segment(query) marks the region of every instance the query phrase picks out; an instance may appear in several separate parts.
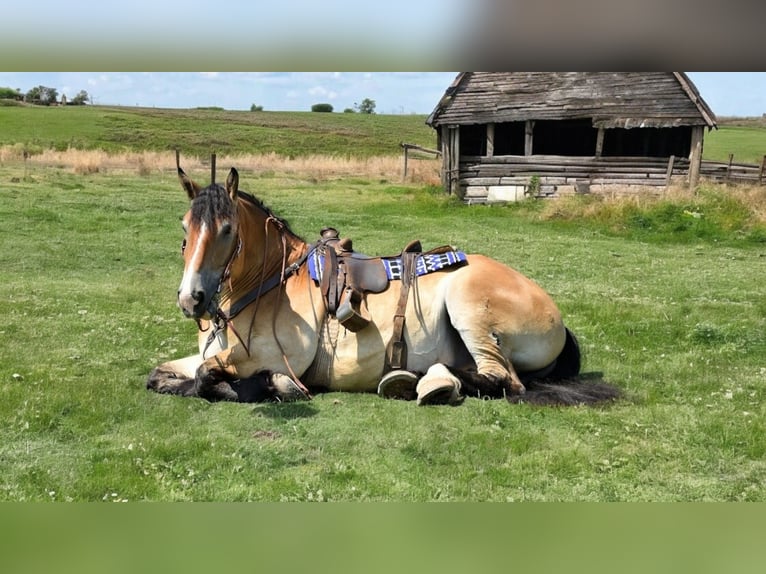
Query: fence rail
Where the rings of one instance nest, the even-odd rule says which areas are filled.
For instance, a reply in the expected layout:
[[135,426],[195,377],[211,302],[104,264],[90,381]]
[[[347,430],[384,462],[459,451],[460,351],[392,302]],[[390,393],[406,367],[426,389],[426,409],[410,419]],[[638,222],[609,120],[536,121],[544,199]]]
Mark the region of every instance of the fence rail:
[[749,183],[763,185],[766,183],[766,154],[760,164],[735,163],[733,160],[734,156],[730,154],[728,162],[720,162],[703,160],[701,165],[700,174],[701,176],[711,180],[727,183]]

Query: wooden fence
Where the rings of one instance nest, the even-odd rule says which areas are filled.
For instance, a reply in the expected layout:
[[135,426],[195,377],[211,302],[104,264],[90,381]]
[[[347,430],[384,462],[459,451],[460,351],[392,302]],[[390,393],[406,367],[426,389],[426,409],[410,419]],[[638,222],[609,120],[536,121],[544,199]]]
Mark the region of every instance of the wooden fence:
[[748,183],[762,185],[766,184],[766,155],[764,155],[761,164],[734,163],[734,155],[730,153],[728,162],[721,162],[707,161],[703,160],[700,171],[700,176],[714,181],[728,183]]

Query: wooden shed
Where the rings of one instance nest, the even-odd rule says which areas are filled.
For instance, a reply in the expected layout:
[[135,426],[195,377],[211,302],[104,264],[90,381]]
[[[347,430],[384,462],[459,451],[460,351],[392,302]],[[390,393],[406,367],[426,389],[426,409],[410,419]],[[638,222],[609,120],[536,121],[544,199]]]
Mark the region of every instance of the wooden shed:
[[716,117],[684,72],[464,72],[459,73],[425,123],[437,130],[438,149],[442,152],[442,181],[446,190],[470,202],[515,200],[525,195],[554,196],[564,193],[586,192],[597,186],[604,189],[610,186],[664,186],[679,178],[695,186],[699,175],[705,128],[716,128]]

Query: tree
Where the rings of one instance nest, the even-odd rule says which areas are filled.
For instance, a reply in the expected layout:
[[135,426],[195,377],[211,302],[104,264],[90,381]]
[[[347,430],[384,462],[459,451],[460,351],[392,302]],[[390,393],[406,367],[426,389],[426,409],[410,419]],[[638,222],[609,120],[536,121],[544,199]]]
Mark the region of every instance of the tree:
[[261,105],[252,104],[250,110],[251,111],[255,112],[259,111],[263,111],[263,106]]
[[90,97],[86,90],[82,90],[75,96],[74,96],[70,102],[71,105],[85,105],[90,99]]
[[366,114],[374,114],[375,112],[376,102],[369,98],[364,98],[360,104],[355,103],[355,107],[359,113]]
[[26,101],[34,104],[43,105],[50,105],[57,102],[58,98],[58,93],[56,89],[40,85],[29,90],[25,96]]
[[313,112],[331,112],[333,111],[333,107],[331,104],[327,103],[320,103],[312,105],[311,110]]
[[0,87],[0,99],[6,99],[19,100],[24,97],[18,89],[14,89],[7,87]]

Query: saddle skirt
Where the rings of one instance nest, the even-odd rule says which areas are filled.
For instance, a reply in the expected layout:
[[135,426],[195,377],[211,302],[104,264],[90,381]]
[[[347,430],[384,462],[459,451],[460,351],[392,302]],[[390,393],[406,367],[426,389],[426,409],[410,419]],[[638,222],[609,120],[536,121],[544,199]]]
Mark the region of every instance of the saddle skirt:
[[[466,254],[449,246],[443,246],[424,253],[417,254],[415,261],[415,276],[421,276],[446,269],[450,267],[463,264],[467,262]],[[350,257],[367,263],[364,264],[380,265],[385,273],[388,281],[402,280],[403,264],[403,255],[380,257],[366,257],[355,254]],[[308,260],[309,272],[312,279],[321,284],[325,267],[325,255],[316,248],[311,254]]]

